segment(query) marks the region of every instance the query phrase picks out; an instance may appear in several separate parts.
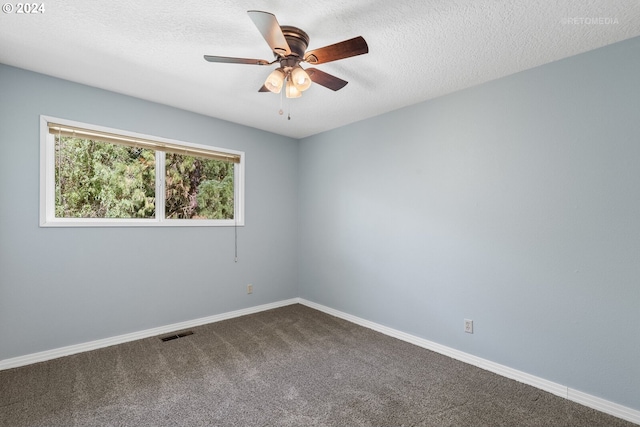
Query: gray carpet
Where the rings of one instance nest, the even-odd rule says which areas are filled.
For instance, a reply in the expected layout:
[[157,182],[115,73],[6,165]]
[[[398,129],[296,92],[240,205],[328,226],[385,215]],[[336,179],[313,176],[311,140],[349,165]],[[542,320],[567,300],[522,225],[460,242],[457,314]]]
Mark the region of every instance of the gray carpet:
[[10,427],[33,426],[409,426],[634,426],[624,421],[541,391],[300,305],[286,307],[194,328],[193,335],[165,342],[156,337],[0,372],[0,425]]

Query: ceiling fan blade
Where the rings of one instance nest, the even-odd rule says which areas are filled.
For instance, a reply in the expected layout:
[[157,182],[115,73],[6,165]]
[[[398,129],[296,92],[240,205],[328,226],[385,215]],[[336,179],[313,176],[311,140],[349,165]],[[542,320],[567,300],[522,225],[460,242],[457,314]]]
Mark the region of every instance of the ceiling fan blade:
[[309,51],[305,54],[304,59],[307,62],[311,64],[320,64],[359,55],[368,53],[368,46],[364,38],[360,36],[331,45]]
[[291,51],[280,26],[275,16],[271,13],[260,11],[251,10],[247,12],[254,23],[274,53],[280,56],[286,56],[291,54]]
[[309,68],[305,70],[309,76],[312,81],[318,84],[328,88],[334,91],[336,91],[344,87],[348,82],[332,75],[324,72],[320,70],[313,68]]
[[270,64],[267,60],[255,59],[240,58],[228,57],[216,56],[204,55],[204,59],[209,62],[226,63],[248,64],[253,65],[268,65]]

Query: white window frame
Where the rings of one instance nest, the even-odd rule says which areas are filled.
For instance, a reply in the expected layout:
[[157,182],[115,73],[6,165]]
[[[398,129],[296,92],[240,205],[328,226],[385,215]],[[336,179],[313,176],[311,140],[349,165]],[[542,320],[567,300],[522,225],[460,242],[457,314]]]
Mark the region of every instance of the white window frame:
[[[126,131],[42,115],[40,115],[40,227],[131,227],[162,226],[244,226],[244,176],[245,152],[192,143]],[[55,123],[61,125],[119,135],[126,137],[153,141],[161,143],[183,146],[192,149],[217,152],[240,156],[240,162],[234,164],[234,219],[165,219],[164,197],[156,197],[156,218],[55,218],[55,136],[49,132],[49,123]],[[165,175],[164,160],[165,152],[156,150],[156,194],[164,195]]]

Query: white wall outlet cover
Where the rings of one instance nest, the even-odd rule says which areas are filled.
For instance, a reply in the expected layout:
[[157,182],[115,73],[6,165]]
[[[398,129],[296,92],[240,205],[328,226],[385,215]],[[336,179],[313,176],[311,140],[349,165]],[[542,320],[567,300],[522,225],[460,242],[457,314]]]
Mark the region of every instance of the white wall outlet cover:
[[473,320],[468,319],[464,319],[464,332],[468,333],[473,334]]

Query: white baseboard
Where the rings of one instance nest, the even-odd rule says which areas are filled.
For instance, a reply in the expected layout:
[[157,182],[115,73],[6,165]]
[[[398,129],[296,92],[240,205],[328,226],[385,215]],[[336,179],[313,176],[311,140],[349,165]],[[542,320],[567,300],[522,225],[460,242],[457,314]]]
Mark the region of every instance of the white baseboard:
[[640,411],[588,394],[574,389],[568,388],[568,399],[575,402],[583,405],[617,417],[640,425]]
[[640,425],[640,411],[582,392],[572,389],[567,386],[550,381],[467,353],[424,339],[339,311],[304,299],[299,298],[298,302],[309,307],[373,330],[418,346],[447,356],[497,374],[532,386],[583,405]]
[[4,360],[0,360],[0,370],[14,368],[78,353],[97,349],[190,328],[298,303],[384,334],[478,367],[497,374],[532,386],[597,410],[640,425],[640,411],[594,396],[572,389],[568,387],[455,349],[360,318],[301,298],[294,298],[281,301],[187,321],[118,336],[36,353]]
[[136,340],[169,333],[207,324],[281,307],[288,305],[299,303],[299,298],[286,300],[215,315],[145,330],[93,341],[35,353],[4,360],[0,360],[0,370],[9,369],[49,360],[82,352],[89,351]]

